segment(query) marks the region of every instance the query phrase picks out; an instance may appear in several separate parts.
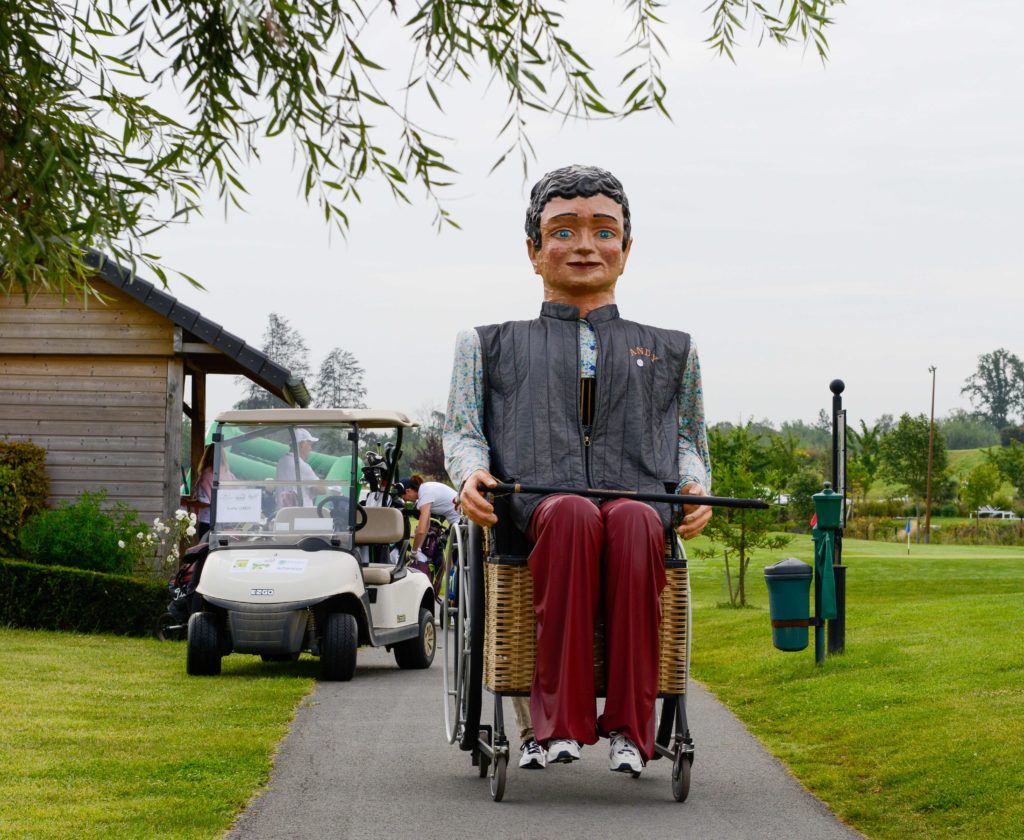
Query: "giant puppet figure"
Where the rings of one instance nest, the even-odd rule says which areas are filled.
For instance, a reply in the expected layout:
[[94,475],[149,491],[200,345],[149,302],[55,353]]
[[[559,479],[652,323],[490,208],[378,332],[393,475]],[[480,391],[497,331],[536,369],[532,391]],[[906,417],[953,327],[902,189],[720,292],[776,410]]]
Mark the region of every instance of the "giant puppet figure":
[[[459,483],[461,510],[478,525],[494,525],[497,517],[480,486],[493,487],[498,480],[553,487],[587,487],[664,493],[669,482],[682,494],[704,495],[710,488],[710,471],[697,349],[688,333],[624,320],[615,303],[615,290],[632,248],[629,204],[619,180],[597,167],[573,165],[548,173],[533,187],[526,223],[528,257],[543,283],[543,302],[537,319],[494,324],[462,332],[458,337],[444,435],[448,473]],[[515,705],[523,741],[521,767],[538,767],[578,759],[581,745],[610,737],[610,769],[638,773],[654,752],[654,720],[659,654],[660,593],[665,583],[663,552],[666,529],[670,527],[669,509],[626,498],[600,503],[578,495],[512,496],[512,517],[534,545],[528,560],[533,581],[537,631],[536,666],[529,700]],[[597,717],[592,647],[597,610],[604,609],[607,685],[604,712]],[[699,534],[711,517],[710,507],[690,505],[675,530],[686,540]]]

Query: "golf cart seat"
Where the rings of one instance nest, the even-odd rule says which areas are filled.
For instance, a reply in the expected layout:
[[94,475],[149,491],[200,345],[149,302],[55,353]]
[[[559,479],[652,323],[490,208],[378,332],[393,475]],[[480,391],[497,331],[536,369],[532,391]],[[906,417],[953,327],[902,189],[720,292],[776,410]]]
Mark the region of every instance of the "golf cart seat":
[[[407,536],[406,521],[400,509],[368,507],[362,509],[366,515],[366,523],[355,534],[355,544],[360,545],[389,545],[399,542]],[[369,563],[361,567],[364,583],[370,585],[385,585],[392,582],[401,567],[391,563]]]
[[366,522],[360,529],[355,532],[355,545],[386,545],[399,542],[406,536],[405,525],[405,520],[400,509],[394,508],[372,507],[366,507],[362,508],[366,515]]
[[273,520],[273,530],[282,531],[322,530],[330,527],[330,518],[324,519],[319,516],[316,507],[296,507],[283,507],[278,510]]

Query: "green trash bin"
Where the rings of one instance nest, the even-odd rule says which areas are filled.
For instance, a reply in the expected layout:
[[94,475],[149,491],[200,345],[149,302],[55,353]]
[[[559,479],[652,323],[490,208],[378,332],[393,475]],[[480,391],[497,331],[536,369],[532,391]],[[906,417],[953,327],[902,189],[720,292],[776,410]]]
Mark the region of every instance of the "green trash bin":
[[808,626],[810,617],[809,596],[813,570],[811,566],[795,558],[787,558],[763,569],[768,590],[773,646],[784,651],[799,651],[805,649],[809,642]]

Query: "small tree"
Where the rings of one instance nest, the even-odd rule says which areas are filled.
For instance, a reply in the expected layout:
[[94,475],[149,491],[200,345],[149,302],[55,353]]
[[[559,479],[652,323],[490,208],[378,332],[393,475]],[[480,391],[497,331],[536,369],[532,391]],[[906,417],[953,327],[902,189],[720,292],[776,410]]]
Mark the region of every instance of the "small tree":
[[[901,416],[895,429],[885,437],[880,446],[883,476],[918,498],[925,498],[927,491],[928,457],[930,425],[928,417],[923,414],[913,417],[907,413]],[[936,429],[934,439],[932,467],[933,487],[944,480],[947,469],[947,456],[944,441],[940,432]]]
[[847,471],[852,485],[864,501],[881,468],[881,442],[891,428],[891,417],[887,426],[885,415],[869,428],[863,419],[859,421],[860,431],[850,428],[848,434],[853,444],[852,449],[854,455]]
[[364,371],[353,354],[336,346],[327,355],[321,365],[317,376],[313,406],[319,408],[341,407],[348,408],[365,408],[366,389],[363,381]]
[[[298,331],[293,328],[285,318],[275,313],[270,313],[261,349],[271,360],[289,370],[296,378],[303,379],[307,378],[310,372],[308,348],[304,339]],[[236,383],[246,385],[245,397],[234,405],[234,409],[252,409],[286,407],[284,402],[256,383],[244,377],[236,377]]]
[[1013,440],[1008,447],[1001,449],[989,449],[987,455],[989,462],[997,467],[1002,477],[1013,485],[1016,495],[1024,498],[1024,444]]
[[961,392],[968,395],[972,403],[996,428],[1001,429],[1010,424],[1010,416],[1019,411],[1024,413],[1024,364],[1019,357],[1005,349],[1001,348],[979,356],[977,369],[965,382]]
[[989,504],[998,492],[1003,480],[998,467],[991,463],[984,463],[975,466],[968,475],[964,487],[964,500],[969,510],[975,510],[985,504]]
[[[788,544],[790,537],[770,531],[773,517],[771,511],[759,510],[727,509],[715,513],[703,533],[722,549],[730,606],[737,607],[746,606],[746,574],[754,551],[762,549],[777,550]],[[713,428],[709,436],[712,462],[715,466],[714,487],[716,494],[769,500],[771,493],[764,484],[763,466],[767,455],[748,425],[723,432]],[[697,551],[699,556],[710,558],[715,556],[715,549]]]

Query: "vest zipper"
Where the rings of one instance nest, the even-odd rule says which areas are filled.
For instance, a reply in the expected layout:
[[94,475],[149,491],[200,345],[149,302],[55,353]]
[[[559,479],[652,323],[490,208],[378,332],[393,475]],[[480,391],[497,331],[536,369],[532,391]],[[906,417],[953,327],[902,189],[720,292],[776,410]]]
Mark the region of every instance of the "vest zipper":
[[590,433],[591,427],[584,424],[581,414],[581,402],[583,394],[583,379],[581,375],[580,325],[577,321],[576,351],[577,411],[577,418],[580,429],[583,450],[584,466],[586,483],[588,488],[592,486],[590,468],[590,448],[591,440]]

